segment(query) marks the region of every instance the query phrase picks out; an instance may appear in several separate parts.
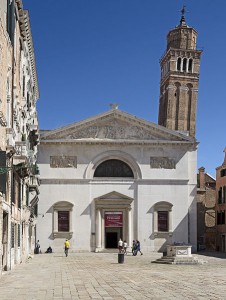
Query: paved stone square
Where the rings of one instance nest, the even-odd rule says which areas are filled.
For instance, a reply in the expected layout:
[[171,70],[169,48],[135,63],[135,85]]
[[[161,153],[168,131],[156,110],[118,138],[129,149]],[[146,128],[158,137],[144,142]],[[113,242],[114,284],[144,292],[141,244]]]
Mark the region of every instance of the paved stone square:
[[226,299],[226,255],[222,255],[217,257],[198,255],[198,257],[208,262],[201,265],[168,265],[151,263],[152,260],[160,257],[160,254],[147,253],[134,257],[130,254],[126,255],[124,264],[118,264],[118,258],[117,253],[72,253],[66,258],[63,253],[55,253],[36,255],[26,263],[16,266],[14,270],[6,273],[0,278],[0,300],[12,300],[10,299],[22,300],[79,299],[102,299],[106,300],[115,299],[151,299],[155,300],[160,299],[209,299],[213,300],[220,299]]

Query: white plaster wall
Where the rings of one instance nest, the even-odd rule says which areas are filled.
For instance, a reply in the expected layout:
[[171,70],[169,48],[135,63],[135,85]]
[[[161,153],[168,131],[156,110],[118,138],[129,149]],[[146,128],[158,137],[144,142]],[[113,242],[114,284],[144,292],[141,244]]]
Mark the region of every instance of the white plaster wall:
[[[93,199],[102,195],[115,191],[125,195],[134,199],[132,213],[132,239],[139,239],[142,247],[145,251],[154,251],[153,222],[153,208],[154,204],[160,201],[166,201],[173,204],[172,212],[173,222],[173,234],[172,241],[186,243],[189,241],[188,232],[188,223],[192,223],[190,234],[190,241],[195,248],[196,242],[196,211],[194,191],[196,180],[196,152],[186,152],[184,148],[168,147],[163,148],[155,147],[140,147],[134,146],[119,147],[95,145],[60,145],[41,145],[39,148],[38,157],[41,179],[75,179],[79,180],[69,184],[41,184],[40,188],[39,215],[37,230],[38,239],[40,240],[42,251],[45,251],[48,246],[52,246],[55,251],[63,251],[63,247],[64,239],[52,239],[51,235],[53,228],[53,217],[51,208],[53,204],[59,201],[67,201],[74,204],[72,216],[73,220],[73,235],[71,241],[71,250],[80,251],[90,251],[92,235],[91,234],[95,229],[94,203]],[[98,155],[112,150],[117,151],[121,151],[130,155],[141,169],[142,179],[134,180],[108,180],[102,181],[84,180],[87,167]],[[175,157],[177,161],[176,169],[150,169],[150,156],[158,156],[164,156]],[[58,156],[62,155],[77,156],[77,168],[50,168],[50,156]],[[188,210],[190,221],[188,222]],[[44,214],[43,219],[41,214]]]
[[[142,179],[160,179],[164,178],[173,179],[189,179],[188,168],[188,162],[192,157],[192,155],[185,151],[184,146],[183,148],[175,147],[169,147],[165,146],[165,150],[160,150],[163,148],[155,147],[151,147],[131,146],[127,145],[124,147],[120,146],[116,147],[103,145],[65,145],[61,144],[56,146],[57,145],[39,145],[38,161],[42,172],[41,175],[42,178],[66,178],[84,178],[87,165],[102,153],[106,153],[109,151],[120,151],[126,155],[131,156],[139,166],[142,171]],[[77,158],[78,168],[68,168],[64,169],[58,168],[49,168],[50,156],[59,156],[61,155],[76,156]],[[150,156],[161,156],[175,158],[177,162],[176,169],[150,169]]]

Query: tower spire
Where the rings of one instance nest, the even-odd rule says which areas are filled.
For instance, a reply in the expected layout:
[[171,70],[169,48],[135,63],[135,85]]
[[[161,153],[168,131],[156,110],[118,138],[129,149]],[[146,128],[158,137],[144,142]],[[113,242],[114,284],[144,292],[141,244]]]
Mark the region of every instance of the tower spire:
[[223,165],[226,165],[226,146],[223,152],[225,153],[225,157],[224,160]]
[[180,11],[181,13],[180,26],[182,26],[186,25],[185,17],[185,13],[187,13],[186,7],[184,4],[182,8]]

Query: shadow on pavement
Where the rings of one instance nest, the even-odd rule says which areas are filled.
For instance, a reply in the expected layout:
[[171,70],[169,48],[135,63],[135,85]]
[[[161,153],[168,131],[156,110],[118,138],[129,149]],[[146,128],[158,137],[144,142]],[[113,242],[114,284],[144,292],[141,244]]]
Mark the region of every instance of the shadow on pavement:
[[226,259],[226,254],[225,252],[209,251],[200,251],[195,254],[197,254],[201,256],[213,257],[217,258]]

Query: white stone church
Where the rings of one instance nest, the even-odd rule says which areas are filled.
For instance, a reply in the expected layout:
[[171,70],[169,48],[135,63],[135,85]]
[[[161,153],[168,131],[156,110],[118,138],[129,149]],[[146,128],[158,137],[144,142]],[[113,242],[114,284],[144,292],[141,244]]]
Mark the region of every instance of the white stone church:
[[40,241],[43,252],[50,245],[54,251],[62,251],[65,239],[70,239],[71,251],[101,251],[117,247],[117,243],[120,237],[131,246],[133,239],[139,239],[143,251],[165,251],[167,245],[175,242],[191,244],[195,251],[197,238],[196,225],[196,181],[197,159],[197,142],[194,135],[195,131],[197,91],[199,73],[200,51],[196,50],[196,42],[197,32],[186,24],[183,14],[180,24],[168,33],[167,40],[167,50],[161,61],[162,74],[160,92],[159,125],[155,124],[122,111],[113,105],[109,111],[55,130],[43,131],[39,147],[38,160],[41,177],[37,231],[37,237]]

